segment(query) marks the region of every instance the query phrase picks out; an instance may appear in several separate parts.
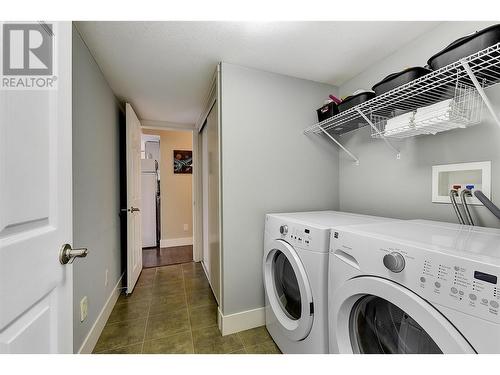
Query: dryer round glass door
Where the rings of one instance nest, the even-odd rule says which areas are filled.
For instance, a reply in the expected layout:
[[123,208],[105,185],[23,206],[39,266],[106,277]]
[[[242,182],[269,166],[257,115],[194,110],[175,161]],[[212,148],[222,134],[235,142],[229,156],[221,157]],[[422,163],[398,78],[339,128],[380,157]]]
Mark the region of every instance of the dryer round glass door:
[[292,320],[299,320],[302,314],[302,305],[300,289],[295,273],[291,264],[284,253],[278,250],[275,253],[273,260],[273,268],[275,291],[279,302],[284,313]]
[[435,307],[415,293],[399,284],[383,278],[370,276],[360,276],[346,281],[336,290],[330,303],[329,323],[331,348],[334,352],[345,353],[407,353],[422,354],[445,353],[475,353],[474,349],[457,329]]
[[297,341],[304,339],[309,333],[311,329],[313,320],[313,307],[312,292],[305,269],[298,255],[291,245],[282,240],[274,240],[267,250],[267,254],[264,263],[264,281],[266,293],[270,307],[278,322],[283,327],[283,332],[289,339]]

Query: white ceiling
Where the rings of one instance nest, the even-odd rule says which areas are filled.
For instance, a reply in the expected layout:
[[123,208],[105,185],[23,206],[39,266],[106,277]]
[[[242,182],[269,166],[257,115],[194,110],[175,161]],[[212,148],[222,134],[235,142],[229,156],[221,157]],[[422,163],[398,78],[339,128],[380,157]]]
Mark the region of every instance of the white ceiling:
[[407,43],[436,26],[439,22],[334,22],[78,22],[77,26],[114,92],[121,99],[132,103],[141,119],[191,124],[195,123],[203,109],[204,102],[217,62],[222,61],[339,86]]

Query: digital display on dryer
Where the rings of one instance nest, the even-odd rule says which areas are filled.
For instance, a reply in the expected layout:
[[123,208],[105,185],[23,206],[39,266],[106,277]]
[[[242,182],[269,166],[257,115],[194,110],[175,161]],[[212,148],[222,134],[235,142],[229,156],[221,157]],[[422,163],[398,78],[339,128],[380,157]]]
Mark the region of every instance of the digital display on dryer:
[[497,276],[496,276],[478,271],[474,271],[474,278],[479,280],[493,284],[497,284]]
[[310,230],[309,229],[305,229],[305,233],[308,234],[310,233]]

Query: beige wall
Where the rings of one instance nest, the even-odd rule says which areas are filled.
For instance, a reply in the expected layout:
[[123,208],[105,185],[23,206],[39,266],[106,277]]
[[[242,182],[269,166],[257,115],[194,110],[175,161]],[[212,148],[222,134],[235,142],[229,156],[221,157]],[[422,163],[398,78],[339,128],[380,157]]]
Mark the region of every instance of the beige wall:
[[[160,171],[161,181],[160,185],[161,191],[161,219],[162,223],[161,228],[162,231],[161,236],[162,241],[183,238],[192,238],[193,234],[192,229],[192,174],[173,174],[173,150],[192,150],[192,132],[188,131],[152,130],[143,129],[143,134],[151,134],[160,135]],[[188,224],[188,230],[184,231],[184,224]]]

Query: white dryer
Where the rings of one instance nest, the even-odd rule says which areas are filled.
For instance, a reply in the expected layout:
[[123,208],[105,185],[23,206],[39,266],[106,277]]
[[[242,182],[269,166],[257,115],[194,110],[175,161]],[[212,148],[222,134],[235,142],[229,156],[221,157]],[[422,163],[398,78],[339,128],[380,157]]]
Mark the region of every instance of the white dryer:
[[334,353],[500,353],[500,318],[499,314],[500,294],[500,230],[457,225],[420,220],[334,228],[332,232],[329,268],[329,310],[330,350]]
[[266,215],[263,267],[266,307],[266,327],[276,343],[283,353],[328,353],[327,301],[328,253],[331,227],[337,225],[350,225],[390,220],[376,217],[331,211],[292,213]]

